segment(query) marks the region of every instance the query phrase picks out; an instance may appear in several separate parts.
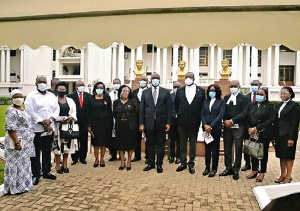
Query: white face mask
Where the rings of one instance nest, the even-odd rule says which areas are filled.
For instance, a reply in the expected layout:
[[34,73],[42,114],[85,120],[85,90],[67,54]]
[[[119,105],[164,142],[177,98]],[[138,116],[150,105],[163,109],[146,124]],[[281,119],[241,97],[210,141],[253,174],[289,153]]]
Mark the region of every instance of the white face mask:
[[193,84],[193,80],[190,78],[186,78],[185,80],[185,84],[188,86],[192,85]]
[[79,86],[78,89],[79,94],[80,93],[84,92],[84,88],[86,87],[82,86]]
[[47,88],[47,84],[45,83],[41,83],[37,84],[37,86],[38,90],[42,92],[46,91]]
[[19,106],[21,106],[24,102],[24,98],[13,98],[12,101],[13,104]]
[[113,84],[112,86],[114,90],[118,90],[120,88],[120,84]]

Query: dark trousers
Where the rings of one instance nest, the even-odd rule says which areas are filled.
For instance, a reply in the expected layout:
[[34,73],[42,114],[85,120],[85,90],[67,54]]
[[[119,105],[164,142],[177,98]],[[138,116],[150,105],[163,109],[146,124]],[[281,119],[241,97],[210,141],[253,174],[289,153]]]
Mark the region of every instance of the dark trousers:
[[170,131],[170,145],[169,143],[170,151],[170,157],[173,157],[173,159],[176,155],[176,158],[180,158],[180,144],[179,137],[178,126],[176,120],[175,121],[174,125],[171,126]]
[[52,143],[54,139],[54,138],[53,134],[48,136],[45,136],[41,137],[41,134],[43,133],[35,133],[34,143],[36,156],[31,158],[31,165],[32,173],[34,177],[40,177],[41,172],[40,153],[42,150],[42,173],[44,174],[48,174],[51,170],[51,157]]
[[215,140],[208,144],[205,143],[205,161],[206,169],[210,169],[211,159],[212,161],[212,166],[211,170],[216,171],[217,171],[218,167],[219,157],[220,139],[222,131],[220,130],[222,129],[216,129],[218,130],[213,130],[212,129],[211,134],[213,138]]
[[76,150],[74,154],[71,154],[72,161],[78,162],[78,160],[82,161],[86,160],[88,149],[88,133],[87,126],[85,125],[79,125],[79,134],[80,138],[78,140],[79,145],[79,149],[77,152]]
[[259,167],[259,161],[261,166],[260,171],[262,173],[266,173],[267,171],[268,154],[269,146],[271,140],[269,139],[261,139],[260,142],[264,144],[264,154],[263,159],[259,160],[253,157],[251,157],[252,169],[252,171],[257,171],[258,167]]
[[155,164],[155,149],[157,154],[156,165],[158,166],[162,166],[164,157],[165,146],[166,136],[166,132],[162,130],[146,130],[145,133],[146,137],[147,157],[148,164],[154,166]]
[[[232,168],[234,172],[238,172],[240,170],[241,166],[242,153],[243,141],[244,130],[244,126],[239,126],[239,128],[230,129],[226,128],[224,128],[224,151],[225,163],[226,169],[231,170]],[[232,149],[234,143],[235,149],[235,157],[234,164],[232,167]]]
[[246,154],[244,154],[244,157],[245,165],[250,165],[250,156]]
[[141,145],[142,133],[138,131],[137,132],[137,139],[136,148],[134,150],[135,156],[133,157],[137,158],[141,158]]
[[181,164],[183,165],[187,165],[187,143],[188,139],[190,143],[189,158],[189,165],[190,163],[193,167],[195,157],[196,155],[196,148],[197,138],[199,127],[195,128],[195,127],[185,127],[178,126],[179,137],[180,141],[180,156]]

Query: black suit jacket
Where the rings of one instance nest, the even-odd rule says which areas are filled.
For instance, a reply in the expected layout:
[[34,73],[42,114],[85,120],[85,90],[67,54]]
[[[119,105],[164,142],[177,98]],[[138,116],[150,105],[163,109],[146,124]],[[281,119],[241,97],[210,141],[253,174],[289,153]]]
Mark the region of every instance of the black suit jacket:
[[157,130],[164,131],[165,129],[166,124],[170,124],[171,122],[171,100],[169,91],[165,88],[159,87],[159,94],[157,100],[157,104],[155,105],[153,100],[152,89],[151,87],[143,91],[140,106],[139,124],[145,126],[145,130]]
[[172,107],[171,126],[172,126],[174,125],[177,118],[177,113],[175,108],[175,104],[174,103],[176,95],[175,93],[171,93],[170,95],[171,99]]
[[185,86],[178,89],[176,95],[174,103],[177,114],[177,122],[179,126],[187,128],[191,127],[195,128],[193,127],[199,128],[201,120],[201,110],[203,102],[205,98],[205,90],[199,86],[196,86],[196,93],[193,100],[191,104],[188,103],[185,93],[185,90],[186,86]]
[[224,98],[226,105],[226,111],[225,115],[224,120],[228,120],[232,119],[233,123],[235,124],[239,124],[240,126],[244,126],[246,122],[247,114],[247,110],[250,103],[250,100],[246,96],[241,93],[239,93],[236,98],[236,105],[233,105],[233,103],[227,104],[227,102],[231,95],[230,94],[225,96]]
[[280,118],[278,118],[278,112],[283,102],[282,102],[277,106],[276,111],[276,115],[275,128],[276,135],[283,136],[287,135],[289,136],[289,140],[294,140],[294,141],[298,139],[298,130],[300,115],[300,109],[299,104],[291,100],[290,100],[282,110],[280,114]]
[[211,100],[210,99],[206,99],[203,104],[201,113],[201,117],[203,129],[204,132],[204,125],[208,125],[213,129],[222,129],[222,121],[225,115],[226,105],[224,99],[218,98],[220,99],[216,99],[211,108],[211,111],[209,111],[209,105]]
[[66,96],[72,98],[76,105],[77,116],[78,122],[77,120],[77,124],[83,125],[87,125],[87,113],[90,97],[91,95],[89,93],[85,92],[83,92],[83,104],[82,109],[79,102],[79,97],[77,91],[72,93],[71,93]]
[[249,105],[248,110],[248,119],[246,128],[247,130],[247,135],[248,133],[248,128],[256,127],[259,133],[259,137],[265,139],[270,139],[274,137],[272,127],[273,129],[273,124],[276,118],[275,108],[274,104],[271,103],[267,101],[265,101],[259,106],[261,107],[256,106],[259,104],[257,102],[253,102]]
[[138,88],[134,90],[133,89],[132,96],[135,100],[136,99],[139,103],[139,98],[137,97],[139,90],[139,88]]

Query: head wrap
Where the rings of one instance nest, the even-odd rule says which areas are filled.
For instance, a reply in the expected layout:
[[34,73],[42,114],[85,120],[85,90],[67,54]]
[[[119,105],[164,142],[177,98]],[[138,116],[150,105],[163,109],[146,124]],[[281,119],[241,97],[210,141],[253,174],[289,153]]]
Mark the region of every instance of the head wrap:
[[13,90],[12,90],[10,94],[10,95],[11,100],[14,95],[19,93],[23,95],[23,94],[19,89],[15,89]]

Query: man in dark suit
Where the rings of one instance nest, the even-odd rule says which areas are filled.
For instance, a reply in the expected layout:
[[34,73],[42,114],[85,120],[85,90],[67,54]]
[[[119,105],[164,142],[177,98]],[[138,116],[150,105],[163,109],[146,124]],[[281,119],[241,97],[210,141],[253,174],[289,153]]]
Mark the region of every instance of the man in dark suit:
[[152,87],[147,89],[143,91],[141,100],[140,104],[139,127],[140,132],[145,132],[146,137],[147,157],[148,165],[144,169],[144,171],[148,171],[155,168],[155,151],[156,149],[157,157],[156,163],[157,167],[157,173],[162,173],[163,171],[162,165],[163,165],[164,152],[166,136],[166,132],[168,132],[170,128],[171,116],[171,101],[170,94],[168,90],[159,86],[160,82],[160,75],[156,73],[152,73],[151,79]]
[[[230,83],[230,90],[231,94],[225,96],[224,99],[226,103],[226,111],[224,119],[224,130],[223,134],[224,138],[224,147],[225,165],[226,169],[219,175],[222,176],[233,175],[234,180],[239,180],[239,171],[241,167],[242,152],[243,142],[245,130],[245,125],[247,114],[247,109],[250,101],[247,97],[240,92],[240,84],[238,80],[232,80]],[[235,148],[235,159],[233,167],[232,165],[232,148],[234,142]]]
[[[205,98],[205,90],[199,86],[195,85],[194,80],[195,80],[193,72],[188,72],[185,76],[185,86],[179,89],[176,94],[175,101],[175,108],[177,112],[177,118],[178,128],[180,140],[180,150],[181,154],[180,158],[181,164],[176,170],[177,172],[182,171],[187,168],[188,163],[189,171],[191,174],[195,174],[194,161],[196,154],[196,149],[197,137],[200,125],[201,119],[201,112],[202,104]],[[188,139],[190,143],[189,157],[190,159],[187,164],[187,143]]]
[[[170,147],[169,151],[170,151],[169,163],[173,163],[174,162],[174,158],[176,157],[175,164],[179,164],[180,162],[180,145],[178,129],[177,118],[177,114],[174,103],[177,90],[181,87],[181,86],[180,82],[174,82],[173,87],[173,93],[171,93],[172,110],[172,114],[170,134],[170,142],[169,147]],[[175,148],[176,145],[176,150]]]
[[[139,82],[140,87],[134,90],[133,91],[133,98],[135,98],[140,104],[141,100],[142,92],[147,89],[147,81],[148,81],[147,77],[143,75],[140,79]],[[137,141],[138,139],[137,145],[135,150],[134,148],[135,156],[131,161],[131,162],[135,162],[141,160],[141,143],[142,133],[139,131],[137,131]]]
[[77,123],[79,127],[80,138],[78,139],[79,147],[79,151],[77,151],[73,154],[71,155],[72,159],[72,161],[71,165],[75,165],[78,161],[78,160],[83,164],[87,164],[86,157],[87,157],[88,145],[88,140],[87,119],[87,110],[89,102],[90,96],[92,96],[88,93],[84,91],[85,86],[83,82],[79,80],[75,83],[76,91],[66,96],[69,97],[73,99],[76,105],[77,117],[78,121],[77,119],[76,125]]
[[[250,101],[251,102],[249,103],[257,101],[256,100],[256,94],[261,85],[260,81],[258,80],[253,80],[251,83],[250,91],[252,91],[246,95],[247,97]],[[250,156],[246,154],[244,154],[244,156],[245,166],[241,168],[241,171],[246,171],[251,169],[250,158]]]

